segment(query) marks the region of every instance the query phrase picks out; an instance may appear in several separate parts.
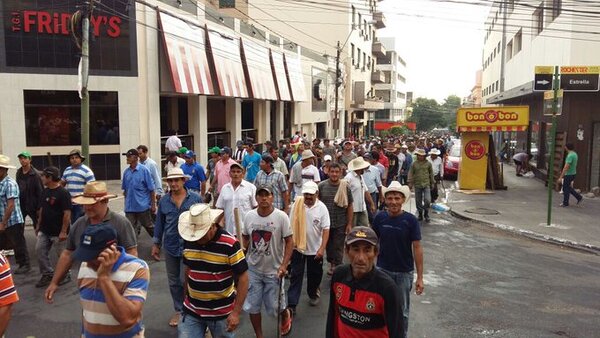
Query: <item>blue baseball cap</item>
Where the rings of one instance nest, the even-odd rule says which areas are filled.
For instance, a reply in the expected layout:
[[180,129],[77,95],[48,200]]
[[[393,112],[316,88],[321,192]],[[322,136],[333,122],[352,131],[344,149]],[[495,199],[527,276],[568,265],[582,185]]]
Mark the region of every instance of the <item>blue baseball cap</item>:
[[73,254],[73,259],[83,262],[91,261],[97,258],[101,252],[117,242],[117,233],[113,226],[109,224],[103,223],[96,225],[91,225],[87,227],[81,237],[79,246]]
[[188,150],[188,151],[184,153],[184,157],[187,158],[192,158],[196,155],[195,154],[192,150]]

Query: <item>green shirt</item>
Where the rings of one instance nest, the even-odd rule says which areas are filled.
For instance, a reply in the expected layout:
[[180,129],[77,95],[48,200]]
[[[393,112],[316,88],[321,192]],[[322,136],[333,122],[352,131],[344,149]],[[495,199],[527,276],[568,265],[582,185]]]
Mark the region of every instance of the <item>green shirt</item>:
[[575,175],[576,173],[576,169],[578,160],[578,156],[576,152],[572,151],[569,151],[566,158],[566,163],[569,164],[569,168],[565,175]]
[[408,174],[408,181],[409,185],[413,185],[417,188],[423,188],[430,187],[434,185],[433,169],[431,164],[428,160],[423,161],[415,160],[412,164]]

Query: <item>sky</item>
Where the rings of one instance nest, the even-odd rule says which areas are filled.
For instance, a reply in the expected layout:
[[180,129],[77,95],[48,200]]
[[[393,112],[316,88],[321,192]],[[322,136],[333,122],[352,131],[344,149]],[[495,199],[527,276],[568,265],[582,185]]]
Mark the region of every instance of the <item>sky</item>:
[[[442,0],[386,0],[378,3],[379,7],[386,17],[386,28],[377,32],[380,37],[396,37],[397,51],[407,64],[407,83],[408,91],[414,91],[414,98],[423,97],[436,99],[440,104],[448,96],[453,94],[462,98],[468,96],[475,83],[476,72],[481,66],[484,31],[483,24],[489,12],[489,6],[452,3]],[[470,0],[480,4],[486,1]]]

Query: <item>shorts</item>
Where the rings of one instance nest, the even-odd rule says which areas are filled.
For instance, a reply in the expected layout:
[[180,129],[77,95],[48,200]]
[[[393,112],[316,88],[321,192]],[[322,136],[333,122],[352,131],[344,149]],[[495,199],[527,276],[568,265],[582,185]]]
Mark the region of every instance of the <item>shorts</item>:
[[281,305],[279,308],[279,312],[286,308],[287,304],[285,294],[285,287],[279,288],[279,279],[276,274],[265,274],[255,271],[249,270],[249,284],[248,293],[243,306],[244,311],[250,314],[257,314],[261,313],[262,303],[265,307],[266,313],[271,316],[276,317],[277,315],[279,292],[281,292]]

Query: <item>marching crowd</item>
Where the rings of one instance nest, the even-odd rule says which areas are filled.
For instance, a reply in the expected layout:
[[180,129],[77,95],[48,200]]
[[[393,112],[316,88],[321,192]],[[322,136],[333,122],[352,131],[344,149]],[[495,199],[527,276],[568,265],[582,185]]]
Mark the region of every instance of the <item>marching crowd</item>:
[[[263,337],[261,314],[277,316],[280,334],[290,334],[301,295],[306,270],[308,304],[318,306],[322,297],[320,287],[324,272],[331,276],[326,337],[407,337],[412,283],[418,295],[423,292],[423,250],[421,246],[421,221],[430,222],[430,205],[437,197],[437,185],[444,176],[443,160],[450,141],[422,136],[339,140],[313,139],[310,143],[297,132],[292,138],[274,143],[266,141],[261,153],[255,150],[255,143],[238,141],[235,148],[208,148],[209,159],[205,167],[196,161],[196,154],[183,146],[175,134],[165,143],[166,159],[163,168],[148,156],[148,147],[141,145],[124,153],[128,166],[123,173],[124,216],[110,210],[108,201],[118,196],[109,194],[105,182],[96,181],[92,169],[84,164],[85,159],[78,149],[68,154],[70,165],[62,173],[53,165],[39,171],[31,165],[32,156],[27,150],[17,155],[20,165],[14,179],[7,172],[14,167],[9,157],[0,154],[0,243],[2,249],[13,248],[17,266],[13,274],[29,274],[31,267],[24,232],[26,215],[31,218],[37,238],[35,249],[40,276],[36,287],[45,288],[45,301],[52,304],[59,287],[70,282],[73,262],[80,264],[77,279],[83,315],[82,335],[86,337],[144,337],[142,314],[151,274],[146,262],[138,258],[137,239],[143,227],[153,241],[150,257],[164,261],[174,313],[168,324],[177,328],[179,337],[204,337],[207,330],[215,337],[233,337],[243,311],[247,313],[257,338]],[[8,325],[12,306],[18,299],[7,258],[0,254],[0,337]],[[419,215],[412,215],[405,207],[413,190]],[[52,246],[60,255],[55,267],[49,255]]]

